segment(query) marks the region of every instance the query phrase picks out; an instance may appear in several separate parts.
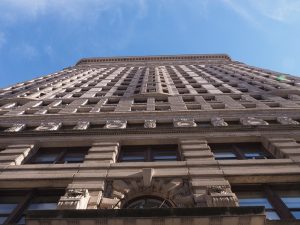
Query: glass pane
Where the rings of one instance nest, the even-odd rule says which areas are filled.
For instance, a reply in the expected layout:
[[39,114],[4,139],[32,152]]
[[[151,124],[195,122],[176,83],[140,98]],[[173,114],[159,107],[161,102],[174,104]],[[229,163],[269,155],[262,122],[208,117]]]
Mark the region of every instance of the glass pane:
[[31,203],[27,209],[30,210],[49,210],[56,209],[57,207],[57,203]]
[[225,152],[221,151],[223,152],[213,152],[214,156],[216,160],[224,160],[237,159],[237,157],[234,153],[230,151],[227,152],[223,151]]
[[284,203],[285,203],[288,208],[300,208],[300,197],[283,197],[281,198]]
[[144,152],[129,151],[127,152],[123,152],[123,154],[121,160],[122,161],[145,161],[145,157]]
[[280,220],[280,218],[278,214],[274,211],[266,211],[266,215],[267,219],[272,220]]
[[126,208],[138,209],[153,208],[168,208],[169,206],[163,200],[148,198],[144,198],[135,201],[128,205]]
[[4,222],[7,218],[7,217],[0,216],[0,224],[3,224]]
[[83,162],[85,155],[84,153],[68,153],[64,156],[63,161],[66,163],[78,163]]
[[56,160],[57,154],[55,153],[40,153],[34,158],[33,162],[36,163],[52,163]]
[[300,219],[300,211],[291,211],[292,215],[296,218],[294,219]]
[[25,216],[23,215],[19,221],[18,220],[17,224],[25,224]]
[[246,199],[239,198],[239,202],[240,206],[263,206],[267,209],[271,209],[273,208],[269,201],[265,198],[244,198]]
[[153,151],[153,161],[175,161],[177,160],[177,156],[175,151],[169,150],[171,151]]
[[16,208],[17,204],[15,203],[0,203],[0,214],[8,214],[10,213]]
[[245,158],[250,159],[263,159],[267,158],[264,154],[263,152],[245,152],[244,154]]

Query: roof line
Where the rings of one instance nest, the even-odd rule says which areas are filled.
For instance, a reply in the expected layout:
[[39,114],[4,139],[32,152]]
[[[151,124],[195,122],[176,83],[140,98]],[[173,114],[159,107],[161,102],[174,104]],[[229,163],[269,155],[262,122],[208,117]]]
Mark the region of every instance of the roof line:
[[103,63],[122,62],[133,62],[137,61],[141,62],[150,61],[162,61],[183,60],[227,60],[231,61],[231,59],[229,55],[225,54],[184,54],[180,55],[161,55],[139,56],[128,56],[106,57],[99,57],[83,58],[79,60],[76,64],[76,65],[88,63]]

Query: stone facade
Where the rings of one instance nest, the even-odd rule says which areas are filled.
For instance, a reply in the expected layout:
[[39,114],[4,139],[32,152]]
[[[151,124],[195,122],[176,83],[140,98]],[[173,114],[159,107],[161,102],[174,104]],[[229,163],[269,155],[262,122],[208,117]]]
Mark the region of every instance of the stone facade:
[[[232,60],[226,55],[186,55],[178,56],[100,58],[81,59],[76,65],[46,76],[12,86],[0,90],[0,196],[2,191],[21,189],[63,189],[65,194],[61,195],[57,203],[57,209],[62,210],[121,210],[134,200],[147,196],[154,196],[168,202],[169,206],[180,209],[191,208],[210,209],[214,212],[225,207],[239,208],[239,201],[233,187],[247,185],[271,185],[299,184],[300,176],[300,78],[286,75],[284,80],[278,80],[279,73],[250,66]],[[153,218],[141,218],[134,216],[127,218],[114,218],[107,216],[102,218],[88,219],[84,216],[65,219],[53,217],[53,221],[39,217],[28,217],[28,224],[167,224],[252,225],[273,224],[271,220],[265,220],[265,213],[246,210],[244,215],[227,212],[219,215],[210,216],[210,213],[189,216],[175,215],[171,218],[160,216]],[[178,161],[120,162],[122,146],[148,146],[178,145]],[[210,146],[221,143],[260,143],[273,157],[273,158],[241,160],[218,160]],[[63,148],[79,148],[88,145],[88,150],[82,162],[70,163],[32,163],[40,149]]]

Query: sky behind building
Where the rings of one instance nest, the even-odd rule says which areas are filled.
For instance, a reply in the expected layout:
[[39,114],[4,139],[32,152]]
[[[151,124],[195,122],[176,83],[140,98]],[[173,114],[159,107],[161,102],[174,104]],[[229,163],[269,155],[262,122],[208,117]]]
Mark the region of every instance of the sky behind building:
[[300,0],[171,0],[0,0],[0,88],[11,84],[47,74],[75,64],[82,57],[138,55],[183,54],[208,53],[228,53],[233,59],[253,65],[295,75],[300,75],[300,46],[299,42],[300,30]]

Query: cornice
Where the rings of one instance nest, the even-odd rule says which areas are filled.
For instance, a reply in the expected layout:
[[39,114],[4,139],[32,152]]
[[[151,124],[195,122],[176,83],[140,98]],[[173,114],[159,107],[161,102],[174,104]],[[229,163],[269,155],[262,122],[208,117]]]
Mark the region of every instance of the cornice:
[[0,132],[0,138],[29,137],[42,137],[55,136],[59,137],[76,136],[116,136],[116,135],[120,136],[133,135],[131,134],[137,135],[166,134],[164,135],[173,134],[203,134],[207,135],[215,133],[222,133],[226,134],[233,133],[250,133],[252,132],[265,134],[272,133],[270,134],[286,132],[291,133],[289,132],[300,133],[298,125],[279,125],[257,126],[245,126],[237,125],[239,126],[217,127],[206,127],[204,128],[200,127],[178,128],[155,128],[151,129],[147,128],[141,129],[134,128],[120,129],[90,129],[82,131],[83,130],[69,130],[47,131],[28,131],[11,133],[5,132]]
[[174,55],[152,56],[136,56],[114,57],[102,57],[88,58],[84,58],[80,60],[75,64],[77,65],[95,63],[120,63],[124,62],[125,63],[132,62],[137,63],[141,62],[164,61],[175,61],[182,60],[186,61],[195,60],[216,60],[231,61],[231,59],[229,55],[225,54],[194,54],[190,55]]

